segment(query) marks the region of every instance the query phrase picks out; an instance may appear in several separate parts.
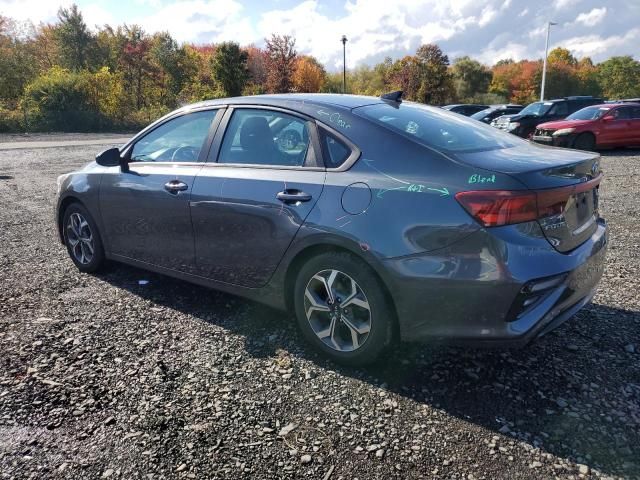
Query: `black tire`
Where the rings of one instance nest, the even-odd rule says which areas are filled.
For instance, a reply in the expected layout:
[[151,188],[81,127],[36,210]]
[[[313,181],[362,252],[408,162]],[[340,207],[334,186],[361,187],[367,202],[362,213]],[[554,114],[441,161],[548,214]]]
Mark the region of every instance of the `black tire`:
[[[300,268],[294,288],[294,302],[296,317],[300,328],[306,339],[318,350],[338,363],[351,366],[362,366],[373,362],[391,345],[394,339],[395,313],[375,272],[365,263],[356,257],[346,252],[328,252],[311,258]],[[339,296],[351,279],[356,283],[357,296],[346,294],[344,304],[350,303],[349,297],[358,297],[359,301],[341,310],[335,304],[330,312],[312,312],[310,321],[307,317],[306,307],[310,305],[306,287],[312,289],[315,284],[326,286],[317,280],[317,275],[330,276],[330,271],[338,271],[337,279],[332,282],[336,287],[334,304],[340,303]],[[369,330],[367,334],[357,335],[359,346],[349,351],[342,351],[332,335],[329,339],[321,340],[312,327],[312,319],[318,329],[323,330],[325,326],[330,330],[331,314],[341,319],[344,312],[352,326],[358,324],[356,330],[361,330],[369,318]],[[334,321],[337,341],[347,336],[346,344],[351,339],[351,347],[355,345],[353,338],[354,332],[345,320]],[[327,298],[325,302],[328,308],[331,302]],[[335,347],[329,346],[326,342],[333,343]],[[369,308],[365,309],[361,304],[366,304]]]
[[573,148],[581,150],[589,151],[593,151],[595,148],[595,138],[593,134],[586,132],[581,134],[574,140]]
[[[72,203],[64,211],[62,227],[64,242],[71,259],[79,270],[86,273],[96,272],[104,265],[105,259],[103,244],[101,238],[97,225],[91,215],[84,206],[78,203]],[[81,235],[79,239],[76,233],[79,224]],[[78,219],[87,223],[85,226],[83,222],[78,223]]]

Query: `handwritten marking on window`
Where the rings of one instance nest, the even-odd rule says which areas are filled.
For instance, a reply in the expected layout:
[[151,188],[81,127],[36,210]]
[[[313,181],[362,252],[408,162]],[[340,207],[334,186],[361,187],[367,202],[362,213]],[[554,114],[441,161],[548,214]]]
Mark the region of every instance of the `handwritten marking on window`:
[[328,112],[321,109],[317,111],[318,114],[328,119],[329,122],[334,124],[344,129],[350,129],[351,125],[346,121],[342,118],[339,112]]

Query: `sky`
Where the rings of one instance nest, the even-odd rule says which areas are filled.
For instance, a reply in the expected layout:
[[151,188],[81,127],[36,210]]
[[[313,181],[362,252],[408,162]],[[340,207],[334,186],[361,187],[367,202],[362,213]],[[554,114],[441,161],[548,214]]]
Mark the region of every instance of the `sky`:
[[[199,44],[226,41],[263,46],[265,37],[273,33],[294,35],[298,53],[315,55],[330,71],[342,68],[342,46],[340,39],[343,34],[347,36],[347,68],[362,64],[372,65],[389,56],[395,59],[413,53],[422,43],[437,43],[451,59],[468,55],[490,65],[501,59],[539,58],[543,57],[547,22],[552,21],[558,24],[551,29],[550,48],[561,46],[569,49],[577,57],[590,56],[596,63],[614,55],[631,55],[640,60],[640,0],[458,0],[271,0],[110,0],[76,0],[90,28],[105,24],[139,24],[148,32],[168,31],[179,41]],[[28,20],[34,23],[54,21],[59,7],[71,5],[72,0],[0,0],[0,14],[22,21]]]

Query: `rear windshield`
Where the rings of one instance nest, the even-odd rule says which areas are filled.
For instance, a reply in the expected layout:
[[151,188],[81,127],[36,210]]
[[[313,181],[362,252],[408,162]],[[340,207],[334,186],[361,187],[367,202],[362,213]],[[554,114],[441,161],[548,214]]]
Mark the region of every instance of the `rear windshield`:
[[486,108],[488,109],[481,110],[477,112],[469,117],[477,120],[481,120],[484,119],[487,115],[491,114],[494,110],[490,108]]
[[565,119],[569,120],[594,120],[599,118],[609,111],[611,107],[595,107],[587,107],[577,111],[570,115]]
[[410,102],[404,102],[398,105],[384,104],[378,104],[355,108],[353,112],[427,146],[440,150],[455,152],[465,152],[509,148],[522,141],[516,137],[484,124],[460,115],[448,112],[442,109]]

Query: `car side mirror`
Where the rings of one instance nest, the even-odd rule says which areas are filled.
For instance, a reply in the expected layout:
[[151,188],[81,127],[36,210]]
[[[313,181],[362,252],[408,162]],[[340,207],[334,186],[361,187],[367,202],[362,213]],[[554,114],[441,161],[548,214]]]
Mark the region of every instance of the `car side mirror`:
[[607,122],[615,120],[615,117],[612,115],[607,115],[603,117],[603,121],[605,121]]
[[114,147],[105,150],[100,153],[96,156],[96,161],[99,165],[107,167],[116,166],[120,166],[123,161],[121,157],[119,148]]

